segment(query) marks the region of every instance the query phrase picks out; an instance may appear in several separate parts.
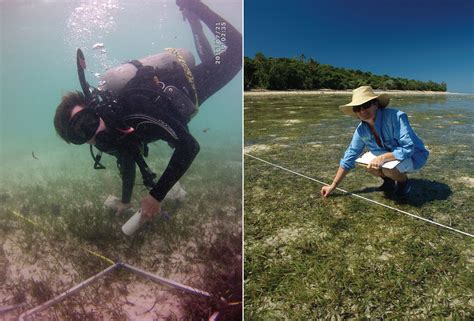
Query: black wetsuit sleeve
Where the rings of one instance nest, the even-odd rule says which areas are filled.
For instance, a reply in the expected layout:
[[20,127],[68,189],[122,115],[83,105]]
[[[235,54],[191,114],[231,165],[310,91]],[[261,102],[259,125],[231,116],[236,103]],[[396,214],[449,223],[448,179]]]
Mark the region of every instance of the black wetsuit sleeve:
[[122,203],[130,203],[134,185],[135,181],[136,171],[136,167],[134,158],[131,154],[124,152],[119,155],[117,160],[122,179]]
[[[174,149],[172,156],[165,170],[155,185],[149,193],[156,199],[161,202],[169,191],[184,174],[192,163],[200,148],[198,143],[181,122],[168,115],[163,115],[150,130],[155,131],[155,133],[160,135],[162,139],[168,142]],[[163,136],[164,131],[166,134]]]

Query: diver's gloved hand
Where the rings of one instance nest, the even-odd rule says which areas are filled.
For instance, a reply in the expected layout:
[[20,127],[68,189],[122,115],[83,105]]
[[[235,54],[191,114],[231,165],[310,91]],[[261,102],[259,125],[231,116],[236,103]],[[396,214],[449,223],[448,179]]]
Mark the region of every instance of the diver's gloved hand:
[[141,199],[141,218],[142,222],[147,221],[151,221],[156,215],[160,214],[161,210],[161,203],[153,197],[150,195],[148,195]]

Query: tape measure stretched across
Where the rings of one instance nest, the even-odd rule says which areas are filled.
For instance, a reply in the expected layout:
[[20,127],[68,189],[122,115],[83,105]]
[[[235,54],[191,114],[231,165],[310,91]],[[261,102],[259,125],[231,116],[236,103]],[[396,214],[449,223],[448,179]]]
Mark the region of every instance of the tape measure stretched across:
[[[44,225],[34,221],[28,218],[14,210],[10,211],[17,217],[37,227],[46,232],[49,232],[49,229]],[[88,249],[82,246],[78,247],[104,261],[113,265],[116,264],[114,261],[94,251]]]
[[22,215],[16,211],[12,210],[11,212],[16,216],[29,223],[41,229],[46,232],[48,232],[48,229],[44,226]]
[[[474,237],[474,235],[451,227],[422,217],[399,209],[382,203],[365,197],[354,193],[352,193],[340,188],[335,188],[338,190],[351,196],[356,197],[375,204],[398,212],[412,217],[437,226],[471,237]],[[311,180],[323,185],[327,186],[329,184],[308,176],[292,170],[276,164],[270,162],[262,159],[258,157],[245,153],[243,154],[248,157],[249,157],[264,163],[288,172],[301,177]]]

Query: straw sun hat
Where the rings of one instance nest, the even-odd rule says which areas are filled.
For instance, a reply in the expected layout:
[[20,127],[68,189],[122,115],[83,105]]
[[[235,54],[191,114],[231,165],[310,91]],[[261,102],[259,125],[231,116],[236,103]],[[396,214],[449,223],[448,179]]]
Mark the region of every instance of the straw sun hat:
[[388,94],[384,94],[376,95],[373,90],[370,86],[362,86],[353,90],[352,101],[347,104],[339,106],[340,111],[347,115],[356,116],[356,115],[353,111],[353,106],[359,106],[373,99],[378,99],[379,107],[382,108],[386,107],[389,103],[390,99]]

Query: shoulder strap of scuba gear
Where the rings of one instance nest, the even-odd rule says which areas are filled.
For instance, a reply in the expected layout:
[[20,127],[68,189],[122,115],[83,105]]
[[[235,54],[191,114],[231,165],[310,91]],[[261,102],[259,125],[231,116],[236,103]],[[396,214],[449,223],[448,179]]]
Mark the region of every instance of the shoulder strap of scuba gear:
[[136,75],[127,84],[122,90],[122,95],[128,98],[135,95],[142,99],[147,99],[152,103],[157,102],[161,95],[173,108],[186,124],[193,116],[197,114],[198,109],[196,87],[195,89],[194,79],[190,69],[185,60],[176,49],[170,48],[165,49],[176,58],[181,66],[188,82],[194,94],[194,98],[195,102],[187,95],[173,85],[167,85],[159,80],[160,77],[159,68],[151,66],[144,66],[139,60],[133,60],[126,62],[131,64],[137,68]]
[[142,68],[143,66],[143,65],[140,61],[136,60],[132,60],[127,62],[131,64],[134,66],[138,69]]
[[152,189],[155,186],[156,182],[155,180],[157,176],[148,166],[144,159],[143,155],[140,153],[135,157],[135,161],[139,168],[140,172],[142,176],[144,186],[148,189]]

